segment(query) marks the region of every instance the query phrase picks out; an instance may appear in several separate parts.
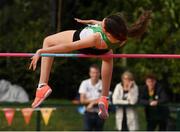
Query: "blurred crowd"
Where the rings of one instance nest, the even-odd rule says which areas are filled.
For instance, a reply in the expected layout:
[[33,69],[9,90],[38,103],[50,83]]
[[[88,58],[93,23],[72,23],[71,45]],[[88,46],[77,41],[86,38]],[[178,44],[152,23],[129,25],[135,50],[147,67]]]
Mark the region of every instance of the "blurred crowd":
[[[110,106],[109,110],[115,112],[115,120],[116,130],[121,131],[135,131],[140,130],[139,126],[140,120],[139,114],[141,112],[136,110],[140,107],[144,108],[144,113],[146,120],[146,127],[147,131],[153,131],[158,130],[163,131],[170,130],[174,130],[174,128],[169,128],[169,123],[173,123],[169,121],[170,117],[170,113],[167,105],[168,101],[168,97],[164,87],[159,82],[157,78],[154,73],[148,74],[144,77],[144,86],[138,86],[135,80],[133,73],[129,71],[125,71],[125,72],[119,75],[119,81],[115,86],[113,92],[109,92],[109,98]],[[94,64],[89,67],[89,78],[82,81],[79,87],[78,95],[79,95],[78,99],[74,100],[74,103],[80,104],[79,103],[83,104],[83,107],[78,108],[79,112],[83,114],[83,130],[90,131],[102,131],[105,123],[105,120],[100,119],[98,115],[98,100],[101,96],[102,86],[102,82],[100,76],[100,71],[99,67],[95,64]],[[5,80],[0,80],[0,102],[18,102],[23,103],[29,101],[28,95],[23,88],[17,85],[14,85],[9,82]]]
[[[133,73],[129,71],[126,71],[120,75],[120,78],[114,89],[114,91],[109,93],[110,97],[110,101],[113,105],[109,109],[115,111],[116,130],[123,131],[134,131],[139,130],[139,121],[136,106],[144,106],[144,112],[146,120],[146,127],[147,131],[153,131],[157,130],[164,131],[168,130],[169,109],[166,104],[168,101],[168,97],[165,90],[159,82],[154,73],[149,74],[144,77],[144,86],[139,87],[135,80]],[[101,95],[102,83],[100,77],[100,68],[96,65],[91,65],[89,69],[89,79],[83,80],[79,88],[80,103],[84,105],[83,110],[81,108],[81,112],[84,116],[84,130],[90,131],[95,130],[93,131],[98,131],[103,130],[103,128],[105,121],[100,119],[98,115],[98,106],[97,108],[98,99]]]

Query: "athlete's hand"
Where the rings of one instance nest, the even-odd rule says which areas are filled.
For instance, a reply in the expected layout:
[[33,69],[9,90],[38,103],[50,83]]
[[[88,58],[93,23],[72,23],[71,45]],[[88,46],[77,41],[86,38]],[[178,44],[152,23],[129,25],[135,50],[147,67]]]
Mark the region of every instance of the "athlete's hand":
[[80,19],[76,18],[73,19],[79,23],[86,24],[85,20]]
[[37,51],[33,57],[30,59],[32,59],[29,67],[29,71],[30,69],[34,69],[32,70],[35,71],[37,64],[38,61],[40,57],[41,52],[40,54],[41,49],[40,49],[38,50]]
[[74,20],[80,23],[85,24],[101,24],[102,22],[103,21],[92,20],[94,19],[88,20],[84,20],[76,18],[74,18]]

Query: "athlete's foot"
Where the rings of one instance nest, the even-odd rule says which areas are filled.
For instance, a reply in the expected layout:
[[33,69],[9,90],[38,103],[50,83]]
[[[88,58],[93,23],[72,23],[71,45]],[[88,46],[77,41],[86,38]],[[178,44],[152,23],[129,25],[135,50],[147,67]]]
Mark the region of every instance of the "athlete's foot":
[[100,98],[98,102],[99,109],[99,113],[98,114],[101,119],[107,119],[109,117],[108,110],[108,98],[104,96],[100,97]]
[[52,91],[52,89],[47,85],[42,86],[41,88],[37,88],[36,92],[36,96],[32,104],[32,108],[36,108],[37,107],[49,96]]

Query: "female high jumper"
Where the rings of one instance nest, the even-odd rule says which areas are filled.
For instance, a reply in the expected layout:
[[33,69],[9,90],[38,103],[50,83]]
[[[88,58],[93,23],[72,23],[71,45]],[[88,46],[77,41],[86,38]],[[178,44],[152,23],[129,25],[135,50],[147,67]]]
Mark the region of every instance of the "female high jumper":
[[[43,43],[43,47],[37,50],[35,55],[31,58],[32,60],[30,64],[29,68],[35,70],[37,63],[40,58],[40,54],[45,53],[68,53],[76,50],[83,54],[100,55],[108,54],[112,54],[114,49],[118,48],[125,44],[128,37],[136,38],[141,36],[146,31],[148,23],[150,19],[151,13],[150,11],[145,11],[132,26],[128,27],[125,22],[119,14],[115,14],[105,17],[102,21],[92,20],[87,20],[75,19],[76,21],[88,25],[84,29],[80,30],[71,30],[65,31],[51,35],[45,38]],[[106,119],[109,116],[108,111],[108,95],[112,77],[113,65],[113,58],[102,58],[101,76],[102,80],[102,95],[99,100],[98,104],[99,108],[99,115],[102,119]],[[39,106],[42,102],[52,91],[52,90],[48,84],[51,69],[54,58],[52,57],[42,57],[41,62],[41,67],[40,78],[37,90],[36,91],[36,96],[33,103],[32,102],[32,107],[35,108]]]

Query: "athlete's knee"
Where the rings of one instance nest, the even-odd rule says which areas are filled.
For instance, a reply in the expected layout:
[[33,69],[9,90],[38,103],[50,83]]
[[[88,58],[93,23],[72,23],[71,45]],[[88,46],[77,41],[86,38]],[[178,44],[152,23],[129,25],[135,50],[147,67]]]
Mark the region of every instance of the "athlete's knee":
[[51,37],[49,36],[47,37],[45,37],[43,43],[43,48],[48,47],[50,47],[52,45],[51,42]]

